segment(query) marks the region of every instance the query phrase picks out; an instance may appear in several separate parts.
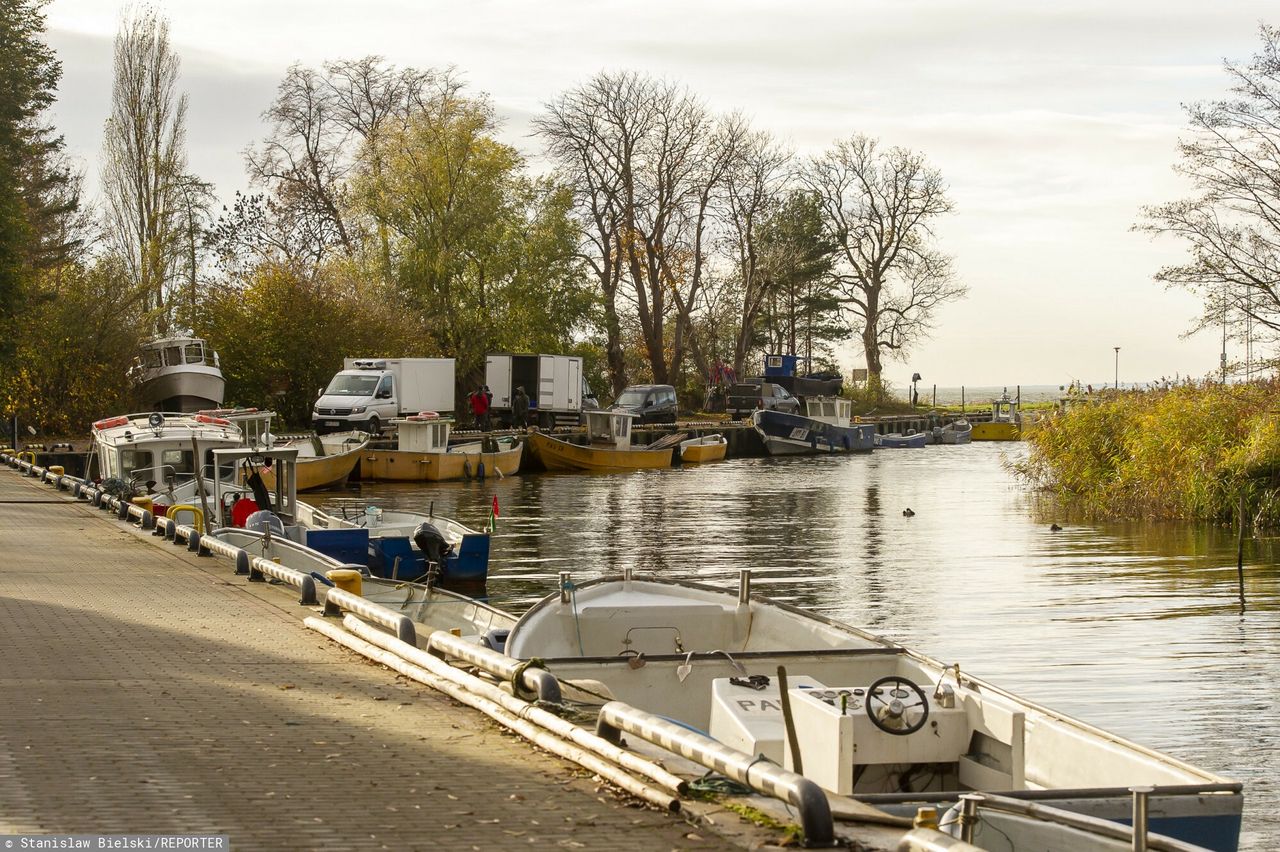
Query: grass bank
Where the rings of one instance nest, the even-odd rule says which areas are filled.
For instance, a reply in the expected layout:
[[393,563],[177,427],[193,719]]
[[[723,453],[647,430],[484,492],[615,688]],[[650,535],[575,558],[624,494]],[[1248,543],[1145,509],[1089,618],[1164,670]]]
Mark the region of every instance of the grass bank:
[[1046,419],[1025,435],[1032,449],[1027,460],[1015,466],[1026,479],[1091,517],[1235,521],[1240,498],[1244,495],[1247,515],[1257,526],[1280,527],[1280,380],[1230,385],[1209,382],[1159,390],[1122,392]]

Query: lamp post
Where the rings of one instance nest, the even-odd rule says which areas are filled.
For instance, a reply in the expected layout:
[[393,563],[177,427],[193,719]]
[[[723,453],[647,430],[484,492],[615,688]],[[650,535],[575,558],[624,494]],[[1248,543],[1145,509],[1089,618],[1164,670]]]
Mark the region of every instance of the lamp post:
[[1115,354],[1115,377],[1114,388],[1118,390],[1118,354],[1121,347],[1116,346],[1113,347]]

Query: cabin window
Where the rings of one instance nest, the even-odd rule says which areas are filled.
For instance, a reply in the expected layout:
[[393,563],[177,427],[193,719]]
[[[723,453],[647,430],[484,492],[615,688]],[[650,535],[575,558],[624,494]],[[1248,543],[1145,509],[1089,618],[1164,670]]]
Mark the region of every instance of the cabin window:
[[152,452],[144,450],[122,450],[119,455],[121,467],[119,474],[120,478],[131,477],[135,471],[152,479],[158,478],[154,474]]
[[823,416],[835,417],[836,413],[835,402],[825,402],[823,405]]
[[158,368],[163,366],[161,354],[160,350],[156,349],[148,349],[143,352],[142,357],[144,367],[151,369]]
[[196,343],[194,344],[188,344],[185,348],[185,362],[188,364],[204,364],[204,353],[202,344]]
[[628,438],[629,432],[630,418],[620,417],[615,419],[617,424],[616,436],[619,438]]
[[191,450],[167,449],[161,452],[161,464],[167,468],[171,468],[174,473],[194,473],[194,457]]

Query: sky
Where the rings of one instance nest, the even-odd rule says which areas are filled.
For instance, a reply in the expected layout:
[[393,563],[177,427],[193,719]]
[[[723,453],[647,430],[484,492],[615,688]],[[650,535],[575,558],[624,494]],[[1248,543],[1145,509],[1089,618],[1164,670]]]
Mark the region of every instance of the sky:
[[[1131,232],[1142,207],[1185,196],[1189,187],[1173,172],[1179,135],[1185,135],[1184,104],[1226,94],[1223,60],[1246,61],[1259,46],[1259,23],[1280,24],[1275,4],[1242,0],[1127,0],[1123,2],[952,0],[711,1],[425,0],[168,0],[157,5],[170,19],[173,44],[182,58],[182,86],[189,96],[189,166],[225,199],[247,188],[242,152],[267,132],[261,118],[286,67],[377,54],[398,65],[459,68],[474,90],[488,93],[504,120],[503,135],[537,165],[540,144],[527,129],[546,101],[603,70],[633,69],[682,83],[718,111],[740,110],[805,155],[819,154],[835,140],[858,132],[923,152],[946,180],[956,210],[937,226],[940,248],[952,255],[970,295],[940,310],[933,335],[885,370],[890,383],[904,388],[915,371],[927,386],[1109,383],[1117,371],[1122,384],[1211,371],[1217,367],[1222,340],[1211,333],[1184,336],[1200,307],[1189,293],[1167,290],[1153,280],[1155,271],[1184,257],[1181,243]],[[53,117],[95,192],[102,128],[109,109],[111,42],[123,7],[109,0],[54,0],[47,8],[50,41],[63,63],[64,75]],[[843,368],[862,366],[862,354],[847,346],[838,355]],[[1244,357],[1228,343],[1228,358]]]

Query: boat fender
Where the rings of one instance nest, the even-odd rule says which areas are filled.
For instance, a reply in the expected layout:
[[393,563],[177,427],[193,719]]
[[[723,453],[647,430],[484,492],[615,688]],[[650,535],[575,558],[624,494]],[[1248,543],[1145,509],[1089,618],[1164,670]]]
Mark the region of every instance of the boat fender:
[[418,422],[429,421],[439,419],[440,415],[434,411],[422,411],[417,414],[408,416],[406,419],[413,422]]
[[847,435],[842,436],[842,440],[845,451],[849,451],[851,448],[851,444],[850,437]]
[[245,521],[245,528],[252,531],[256,531],[284,537],[284,526],[282,521],[274,512],[260,509],[248,516]]
[[504,628],[491,629],[482,636],[481,641],[483,646],[500,653],[505,653],[505,645],[510,633],[510,629]]

